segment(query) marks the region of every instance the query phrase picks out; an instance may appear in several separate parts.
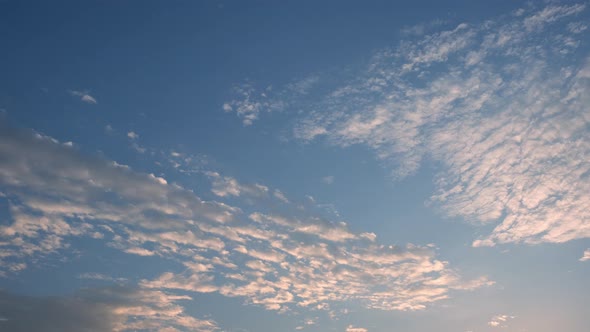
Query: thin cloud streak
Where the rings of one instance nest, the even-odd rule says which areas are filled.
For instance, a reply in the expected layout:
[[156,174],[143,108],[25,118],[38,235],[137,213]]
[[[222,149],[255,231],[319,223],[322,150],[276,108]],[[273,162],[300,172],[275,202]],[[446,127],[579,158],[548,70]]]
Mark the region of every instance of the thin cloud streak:
[[86,91],[80,91],[72,90],[68,90],[68,91],[72,96],[79,97],[81,101],[90,104],[96,104],[98,103],[97,100]]

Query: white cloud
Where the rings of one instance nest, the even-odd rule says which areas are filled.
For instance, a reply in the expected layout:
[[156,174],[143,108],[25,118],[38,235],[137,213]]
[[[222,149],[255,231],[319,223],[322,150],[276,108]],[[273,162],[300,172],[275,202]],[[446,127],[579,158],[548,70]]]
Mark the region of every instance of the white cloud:
[[572,22],[568,24],[568,28],[570,32],[577,34],[577,33],[581,33],[587,29],[588,27],[587,25],[581,22]]
[[133,131],[129,131],[126,136],[132,140],[138,139],[139,137],[139,135]]
[[221,108],[226,112],[235,112],[238,117],[242,118],[243,124],[247,126],[253,124],[253,122],[259,118],[260,113],[280,112],[287,108],[294,99],[307,95],[313,87],[317,85],[320,79],[316,74],[302,79],[295,80],[285,85],[282,89],[275,91],[272,86],[268,86],[262,89],[256,87],[253,83],[248,81],[234,87],[233,92],[234,95],[232,100],[224,103]]
[[292,92],[300,95],[304,95],[308,94],[311,89],[319,82],[319,76],[313,75],[297,81],[287,84],[286,89],[292,91]]
[[501,327],[503,328],[508,327],[508,320],[515,318],[514,316],[504,315],[497,315],[492,318],[487,324],[491,327]]
[[251,125],[259,117],[259,113],[264,112],[271,112],[283,110],[286,104],[280,99],[271,98],[266,94],[271,92],[271,88],[269,87],[261,91],[254,87],[253,83],[247,82],[233,88],[234,90],[235,98],[231,101],[224,103],[222,107],[225,112],[235,112],[242,120],[244,125]]
[[415,174],[426,159],[437,161],[442,167],[436,178],[436,190],[429,203],[450,217],[460,217],[474,223],[493,223],[497,225],[493,232],[474,241],[474,246],[513,242],[518,243],[565,242],[573,239],[590,237],[590,198],[586,193],[590,191],[589,163],[590,149],[587,128],[590,100],[590,58],[578,49],[581,41],[587,39],[588,32],[575,28],[575,17],[586,5],[565,5],[523,10],[520,16],[504,16],[479,24],[460,24],[449,30],[403,41],[398,47],[380,51],[374,56],[368,69],[358,74],[358,78],[337,88],[313,109],[320,109],[304,117],[295,128],[295,136],[305,141],[324,138],[328,143],[344,147],[360,143],[373,150],[378,158],[393,167],[392,176],[402,178]]
[[[387,310],[420,310],[437,301],[448,298],[453,291],[473,289],[491,284],[486,278],[462,280],[446,261],[438,259],[433,248],[413,245],[403,247],[378,245],[375,234],[350,232],[345,223],[324,220],[312,215],[292,216],[254,212],[248,217],[239,208],[213,201],[203,201],[192,192],[153,175],[139,173],[113,162],[81,156],[78,151],[65,147],[56,140],[3,127],[0,137],[0,181],[11,209],[12,223],[0,227],[0,262],[5,274],[24,269],[29,258],[35,261],[54,252],[68,250],[72,237],[93,237],[111,247],[133,255],[157,257],[182,263],[186,268],[183,272],[162,271],[157,278],[141,280],[142,289],[153,291],[161,289],[178,290],[202,293],[215,292],[225,296],[245,298],[248,303],[279,311],[294,310],[298,308],[329,308],[330,303],[355,301],[365,307]],[[223,177],[224,186],[219,186],[219,192],[241,194],[248,191],[267,192],[262,185],[247,187],[230,181],[229,190]],[[223,178],[216,173],[208,175],[215,180]],[[136,312],[131,307],[124,312]]]
[[82,101],[89,104],[97,104],[97,100],[94,97],[90,95],[88,91],[83,91],[69,90],[68,92],[73,96],[79,97],[81,101]]
[[114,281],[119,283],[121,282],[125,282],[129,279],[125,278],[117,278],[100,273],[92,272],[86,272],[88,273],[83,273],[79,275],[78,276],[79,279],[98,280],[105,281]]
[[568,5],[559,6],[555,5],[547,7],[531,16],[527,17],[524,21],[524,27],[528,30],[541,29],[549,23],[554,22],[564,17],[569,16],[580,13],[585,9],[586,5],[584,4],[575,4],[577,5],[566,6]]
[[584,251],[583,256],[578,260],[582,261],[586,261],[590,260],[590,248]]
[[151,256],[155,255],[155,252],[142,248],[136,247],[132,247],[130,248],[124,249],[124,252],[131,254],[142,256]]
[[365,328],[355,327],[353,325],[349,325],[346,329],[346,332],[368,332],[368,329]]
[[289,201],[285,194],[279,190],[277,189],[275,189],[273,193],[274,197],[285,203],[289,203]]
[[423,35],[428,32],[432,31],[435,28],[439,27],[445,23],[445,21],[438,19],[437,19],[427,23],[422,23],[411,26],[408,26],[401,29],[401,34],[407,36],[419,36]]
[[205,172],[212,180],[212,187],[211,191],[216,195],[222,197],[232,196],[249,195],[261,197],[261,196],[265,196],[268,194],[269,188],[263,185],[259,184],[247,185],[241,184],[234,178],[226,176],[222,176],[216,172]]
[[232,218],[233,210],[225,205],[212,202],[203,202],[191,192],[168,184],[162,179],[151,175],[135,173],[125,166],[103,160],[83,157],[75,150],[65,147],[52,139],[7,128],[3,128],[0,138],[2,142],[1,153],[7,157],[0,162],[0,182],[6,190],[13,222],[9,225],[0,227],[0,235],[10,240],[2,246],[2,257],[22,257],[51,253],[67,247],[66,238],[73,236],[86,236],[95,237],[105,227],[128,224],[139,226],[147,230],[165,229],[185,229],[190,225],[185,221],[191,218],[221,222]]

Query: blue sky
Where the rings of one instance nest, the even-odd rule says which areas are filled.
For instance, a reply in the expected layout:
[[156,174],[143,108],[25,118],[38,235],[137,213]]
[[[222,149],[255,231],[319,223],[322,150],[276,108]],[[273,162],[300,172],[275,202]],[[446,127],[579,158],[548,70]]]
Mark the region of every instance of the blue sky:
[[492,331],[587,331],[590,266],[590,108],[589,3],[566,1],[523,2],[513,1],[321,1],[284,2],[262,1],[70,1],[46,2],[0,1],[0,285],[0,331],[336,331],[349,332],[408,331],[481,332]]

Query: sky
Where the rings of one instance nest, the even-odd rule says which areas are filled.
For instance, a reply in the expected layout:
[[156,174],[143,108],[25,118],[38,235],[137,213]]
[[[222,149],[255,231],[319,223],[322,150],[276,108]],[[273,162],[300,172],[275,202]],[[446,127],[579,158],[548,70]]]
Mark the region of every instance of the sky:
[[26,1],[0,0],[0,331],[125,331],[274,332],[278,331],[403,332],[521,332],[588,331],[590,276],[590,3],[582,1],[372,1]]

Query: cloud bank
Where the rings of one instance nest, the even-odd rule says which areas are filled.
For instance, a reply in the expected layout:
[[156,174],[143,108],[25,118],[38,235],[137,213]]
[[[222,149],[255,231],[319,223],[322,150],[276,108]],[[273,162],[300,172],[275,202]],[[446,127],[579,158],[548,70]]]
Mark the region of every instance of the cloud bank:
[[[176,262],[180,265],[178,269],[160,271],[159,278],[143,278],[139,284],[141,291],[215,293],[224,296],[241,298],[247,303],[282,312],[301,309],[328,310],[346,301],[354,301],[366,307],[387,310],[419,310],[437,301],[448,298],[453,290],[470,290],[493,283],[484,277],[473,280],[463,280],[448,262],[438,259],[432,247],[409,244],[403,247],[378,244],[373,233],[352,233],[343,222],[335,222],[312,216],[293,216],[256,212],[246,215],[240,208],[214,201],[203,201],[191,191],[150,174],[139,173],[115,162],[83,156],[76,150],[46,136],[4,127],[0,134],[0,182],[12,216],[11,224],[0,226],[0,255],[4,274],[15,273],[27,267],[27,262],[41,259],[57,252],[66,253],[73,237],[90,237],[136,257],[154,256]],[[229,178],[214,174],[212,181],[228,182]]]
[[190,300],[189,296],[174,296],[161,291],[133,289],[118,286],[109,288],[97,289],[85,289],[71,296],[53,297],[32,297],[22,296],[0,291],[0,329],[8,331],[21,332],[41,331],[54,332],[69,332],[90,331],[103,332],[122,331],[185,331],[208,332],[218,330],[216,323],[210,320],[201,320],[184,314],[183,308],[175,302]]

